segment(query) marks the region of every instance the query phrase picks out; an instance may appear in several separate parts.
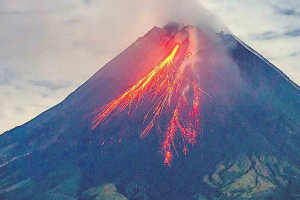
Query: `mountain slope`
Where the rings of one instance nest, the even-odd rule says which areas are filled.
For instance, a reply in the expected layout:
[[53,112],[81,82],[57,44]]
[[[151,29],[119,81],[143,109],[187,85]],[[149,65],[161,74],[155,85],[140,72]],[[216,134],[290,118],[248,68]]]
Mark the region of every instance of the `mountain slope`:
[[[161,199],[299,199],[300,162],[300,89],[281,72],[253,50],[231,35],[217,34],[208,34],[194,27],[179,28],[176,24],[170,24],[162,29],[155,27],[102,68],[90,79],[71,94],[61,103],[25,124],[1,135],[0,146],[0,199]],[[186,72],[192,77],[196,77],[200,87],[212,97],[203,96],[201,122],[203,130],[197,137],[197,144],[190,146],[187,156],[180,152],[174,158],[171,167],[163,165],[164,158],[160,152],[162,143],[159,131],[153,130],[146,138],[140,139],[139,135],[142,130],[144,106],[137,110],[137,114],[129,118],[125,112],[115,116],[110,123],[91,130],[95,110],[119,96],[144,76],[169,55],[178,34],[184,34],[190,30],[196,30],[200,44],[193,56],[199,58],[193,65],[193,71]],[[191,43],[191,38],[183,40],[182,44]]]

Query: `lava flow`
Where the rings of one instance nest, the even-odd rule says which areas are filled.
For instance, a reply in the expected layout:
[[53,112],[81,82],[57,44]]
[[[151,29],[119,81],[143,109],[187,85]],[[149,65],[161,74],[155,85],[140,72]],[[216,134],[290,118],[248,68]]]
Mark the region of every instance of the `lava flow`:
[[[199,131],[199,114],[201,94],[205,92],[198,87],[196,80],[189,79],[179,68],[180,67],[173,63],[180,45],[176,45],[171,54],[167,57],[147,75],[129,89],[114,100],[102,107],[97,115],[94,119],[92,129],[94,129],[102,122],[109,119],[115,115],[120,113],[128,109],[128,115],[133,114],[141,102],[147,98],[151,97],[152,106],[144,117],[145,129],[140,135],[141,139],[148,135],[151,130],[156,127],[162,135],[164,141],[162,145],[162,153],[165,155],[164,164],[170,166],[173,157],[172,150],[178,155],[176,144],[182,148],[185,155],[188,150],[187,144],[196,144],[196,136]],[[160,117],[163,113],[171,118],[163,132],[159,126],[160,122]],[[191,104],[187,99],[187,93],[193,92]],[[192,53],[188,53],[181,61],[190,57]]]

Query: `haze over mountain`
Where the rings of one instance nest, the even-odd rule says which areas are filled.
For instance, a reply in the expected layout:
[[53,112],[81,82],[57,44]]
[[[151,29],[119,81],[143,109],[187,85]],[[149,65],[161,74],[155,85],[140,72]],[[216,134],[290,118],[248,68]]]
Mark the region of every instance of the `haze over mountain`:
[[[0,136],[0,199],[168,199],[299,199],[300,160],[300,88],[268,61],[233,35],[221,33],[217,34],[192,26],[182,27],[174,23],[170,23],[162,29],[155,27],[112,60],[62,102],[29,122]],[[154,129],[144,138],[138,138],[143,130],[143,114],[152,102],[141,103],[135,115],[129,117],[126,111],[114,116],[109,123],[101,124],[92,130],[93,120],[98,109],[118,97],[144,77],[170,54],[176,44],[180,44],[178,56],[191,55],[186,63],[184,73],[189,77],[196,80],[199,87],[210,96],[203,95],[201,99],[201,113],[199,117],[202,130],[197,134],[196,143],[188,146],[189,152],[185,154],[172,148],[173,158],[171,166],[164,165],[164,157],[161,151],[162,135],[158,129]],[[182,58],[175,56],[174,62],[178,64]],[[165,113],[163,121],[169,117]]]

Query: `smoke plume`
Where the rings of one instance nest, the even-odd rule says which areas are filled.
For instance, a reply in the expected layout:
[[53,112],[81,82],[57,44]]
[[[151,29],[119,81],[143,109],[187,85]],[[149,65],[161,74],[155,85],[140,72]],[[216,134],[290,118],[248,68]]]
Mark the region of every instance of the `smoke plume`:
[[[136,40],[136,38],[143,35],[154,26],[162,27],[171,21],[185,25],[194,25],[205,30],[209,30],[214,32],[229,31],[219,18],[215,16],[206,9],[204,7],[198,0],[163,0],[165,1],[157,0],[121,0],[123,1],[115,0],[107,1],[101,3],[103,19],[101,24],[103,33],[109,31],[108,37],[112,39],[104,41],[104,43],[110,43],[111,48],[112,42],[113,40],[119,52]],[[90,7],[97,2],[89,4]],[[103,46],[110,46],[108,44]]]

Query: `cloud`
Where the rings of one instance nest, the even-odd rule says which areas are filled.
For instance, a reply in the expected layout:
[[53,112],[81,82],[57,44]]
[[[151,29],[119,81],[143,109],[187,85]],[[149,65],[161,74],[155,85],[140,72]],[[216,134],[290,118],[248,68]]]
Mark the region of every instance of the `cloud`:
[[279,33],[274,31],[268,31],[261,34],[255,34],[251,36],[254,40],[271,40],[281,38],[288,38],[299,37],[300,35],[300,28],[296,29],[295,29],[287,31],[283,33]]
[[89,5],[91,2],[91,0],[81,0],[87,5]]
[[300,56],[300,52],[294,52],[296,53],[289,54],[289,56],[294,57]]
[[0,67],[0,85],[12,85],[14,81],[15,80],[19,77],[16,73],[8,68],[5,68],[1,69]]
[[29,80],[28,82],[35,86],[39,87],[43,87],[48,89],[52,91],[55,91],[63,88],[67,88],[72,87],[72,83],[67,81],[61,81],[61,82],[56,84],[48,80]]
[[293,16],[300,17],[300,12],[297,12],[295,9],[291,8],[286,8],[288,9],[278,7],[278,6],[275,5],[273,6],[276,11],[277,12],[282,15],[291,16]]
[[252,36],[254,38],[252,39],[265,40],[269,40],[278,38],[284,36],[282,35],[281,35],[275,32],[270,31],[266,31],[268,32],[264,32],[263,34],[256,34]]
[[300,36],[300,28],[296,29],[289,31],[283,34],[286,36],[289,37],[296,37]]
[[15,109],[18,113],[19,112],[23,113],[25,111],[23,107],[16,106]]
[[261,34],[256,34],[252,35],[252,38],[256,40],[269,40],[281,38],[295,37],[299,37],[300,35],[300,28],[298,29],[296,29],[284,32],[285,33],[278,33],[274,31],[268,31]]
[[66,25],[68,26],[73,25],[79,22],[79,18],[75,18],[75,19],[66,20],[65,22],[65,26]]

